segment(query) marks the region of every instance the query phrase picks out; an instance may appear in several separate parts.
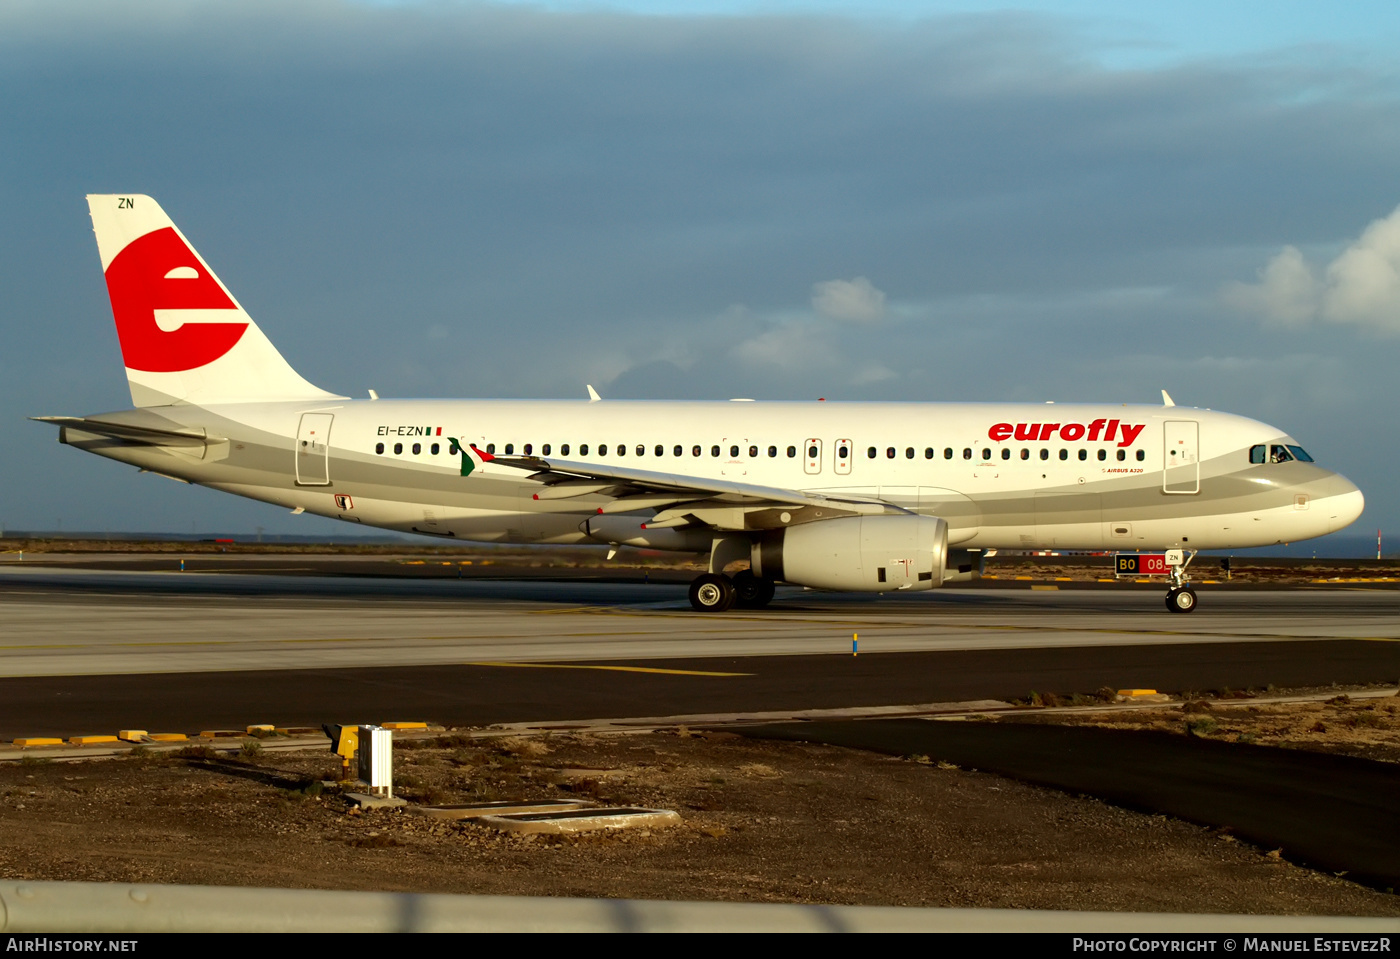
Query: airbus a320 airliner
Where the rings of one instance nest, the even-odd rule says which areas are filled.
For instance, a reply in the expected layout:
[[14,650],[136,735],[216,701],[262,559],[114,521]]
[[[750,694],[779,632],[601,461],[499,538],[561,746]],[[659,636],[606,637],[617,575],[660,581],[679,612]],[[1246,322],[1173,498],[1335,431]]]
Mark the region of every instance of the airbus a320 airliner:
[[[318,389],[296,373],[152,198],[142,195],[92,195],[88,199],[134,408],[82,417],[35,417],[60,426],[60,442],[159,474],[289,508],[371,526],[451,540],[531,544],[599,543],[709,554],[709,570],[690,585],[690,603],[703,612],[767,605],[777,583],[840,591],[924,590],[971,578],[980,554],[991,549],[1174,550],[1186,558],[1170,569],[1166,606],[1175,613],[1196,608],[1186,566],[1198,549],[1257,547],[1325,535],[1358,519],[1364,496],[1349,480],[1316,464],[1293,438],[1265,423],[1220,412],[1165,405],[922,403],[596,401],[544,401],[354,400]],[[750,567],[729,577],[725,568],[744,560]]]

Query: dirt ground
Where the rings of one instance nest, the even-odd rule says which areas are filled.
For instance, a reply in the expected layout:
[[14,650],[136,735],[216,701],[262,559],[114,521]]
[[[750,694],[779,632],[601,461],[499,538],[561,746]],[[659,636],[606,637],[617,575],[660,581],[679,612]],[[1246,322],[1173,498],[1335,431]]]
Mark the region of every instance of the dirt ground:
[[1330,752],[1400,764],[1400,696],[1354,699],[1345,692],[1320,702],[1290,703],[1250,703],[1251,693],[1230,691],[1226,703],[1215,697],[1187,696],[1185,702],[1149,709],[1020,713],[1014,714],[1017,720],[1101,726],[1122,729],[1149,729],[1211,739]]
[[474,823],[433,821],[401,811],[360,812],[321,781],[338,773],[337,760],[327,752],[274,752],[253,746],[237,757],[208,755],[207,750],[73,763],[20,762],[0,765],[0,874],[8,878],[178,883],[536,895],[1046,909],[1400,916],[1400,898],[1294,865],[1216,831],[959,768],[832,747],[759,741],[724,733],[681,733],[476,739],[461,735],[395,745],[399,793],[426,803],[571,797],[675,809],[683,824],[662,830],[597,833],[563,840],[505,835]]

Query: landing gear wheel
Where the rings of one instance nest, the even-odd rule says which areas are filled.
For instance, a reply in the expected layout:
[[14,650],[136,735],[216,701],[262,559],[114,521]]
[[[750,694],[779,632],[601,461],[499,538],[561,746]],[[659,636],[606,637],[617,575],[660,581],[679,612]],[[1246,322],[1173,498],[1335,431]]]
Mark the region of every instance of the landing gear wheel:
[[734,575],[732,581],[736,596],[736,605],[742,608],[762,608],[770,603],[775,593],[775,583],[770,579],[757,576],[749,570],[742,570]]
[[689,590],[689,600],[695,610],[705,612],[722,612],[731,608],[735,603],[736,593],[733,583],[723,575],[705,574],[696,578],[691,584]]
[[1180,589],[1170,589],[1166,597],[1166,605],[1168,610],[1173,613],[1189,613],[1194,611],[1198,601],[1194,590],[1187,588]]

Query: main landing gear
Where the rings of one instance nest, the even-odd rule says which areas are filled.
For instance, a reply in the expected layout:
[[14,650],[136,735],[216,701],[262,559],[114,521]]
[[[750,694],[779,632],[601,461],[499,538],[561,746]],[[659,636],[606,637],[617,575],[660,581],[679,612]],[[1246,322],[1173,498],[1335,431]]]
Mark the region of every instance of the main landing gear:
[[1195,610],[1198,602],[1196,593],[1190,586],[1190,579],[1187,568],[1196,555],[1196,550],[1185,551],[1182,563],[1171,566],[1168,575],[1169,589],[1164,601],[1170,613],[1189,613]]
[[731,578],[722,574],[707,573],[696,578],[690,586],[689,597],[692,608],[704,612],[723,612],[735,606],[742,608],[760,608],[766,606],[773,598],[776,586],[772,580],[754,575],[750,570],[742,570]]

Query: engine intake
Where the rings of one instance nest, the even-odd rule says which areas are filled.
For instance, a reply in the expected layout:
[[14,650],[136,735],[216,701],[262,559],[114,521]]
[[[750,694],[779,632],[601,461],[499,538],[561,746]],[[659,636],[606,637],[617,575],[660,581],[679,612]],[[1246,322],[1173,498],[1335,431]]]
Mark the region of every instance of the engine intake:
[[948,552],[948,525],[942,518],[913,515],[884,515],[841,518],[764,532],[752,548],[752,568],[756,575],[803,586],[844,591],[927,590],[943,584]]

